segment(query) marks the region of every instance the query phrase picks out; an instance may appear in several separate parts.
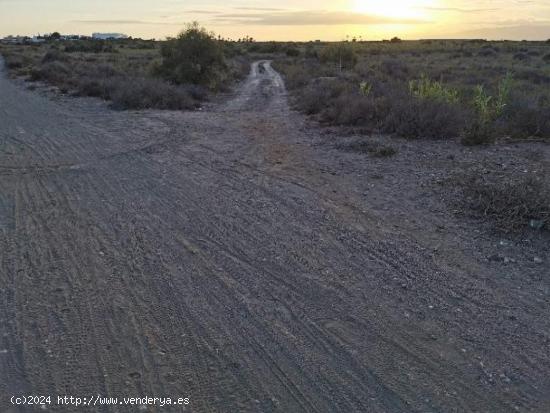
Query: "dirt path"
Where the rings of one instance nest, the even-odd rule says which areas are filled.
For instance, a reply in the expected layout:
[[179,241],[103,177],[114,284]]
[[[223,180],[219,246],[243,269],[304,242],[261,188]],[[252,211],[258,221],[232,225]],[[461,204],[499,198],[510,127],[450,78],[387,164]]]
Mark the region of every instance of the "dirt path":
[[[517,288],[483,276],[486,267],[466,261],[459,267],[434,257],[430,249],[408,234],[397,230],[372,211],[350,181],[325,169],[320,162],[322,149],[311,145],[302,119],[288,108],[283,81],[267,62],[258,62],[234,99],[198,113],[119,113],[91,100],[52,101],[0,77],[0,412],[34,411],[9,405],[9,394],[191,397],[191,406],[148,411],[238,412],[546,412],[550,410],[549,296],[534,287]],[[133,412],[136,408],[102,406],[86,411]]]

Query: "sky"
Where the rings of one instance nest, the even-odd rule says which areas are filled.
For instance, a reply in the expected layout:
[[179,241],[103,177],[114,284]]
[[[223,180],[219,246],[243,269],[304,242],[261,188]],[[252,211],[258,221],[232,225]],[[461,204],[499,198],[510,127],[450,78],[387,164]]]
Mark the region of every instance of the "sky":
[[316,40],[341,40],[354,37],[370,40],[379,40],[397,36],[404,39],[439,38],[477,38],[523,40],[550,40],[550,0],[299,0],[258,1],[233,0],[0,0],[0,37],[11,34],[30,35],[58,31],[64,34],[90,34],[94,32],[120,32],[136,37],[161,39],[176,35],[188,22],[197,21],[210,30],[227,38],[237,39],[247,35],[259,40],[299,41]]

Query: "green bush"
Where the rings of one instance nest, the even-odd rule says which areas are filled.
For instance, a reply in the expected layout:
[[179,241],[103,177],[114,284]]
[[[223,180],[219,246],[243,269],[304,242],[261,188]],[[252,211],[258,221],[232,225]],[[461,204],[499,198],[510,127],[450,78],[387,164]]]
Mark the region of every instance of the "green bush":
[[422,75],[419,80],[411,80],[409,83],[409,89],[412,96],[422,99],[440,100],[450,104],[458,103],[458,91],[444,86],[442,82],[431,80],[427,75]]
[[227,77],[227,65],[225,61],[221,42],[215,38],[214,34],[207,31],[196,23],[191,23],[177,38],[169,40],[162,45],[161,50],[162,61],[158,69],[159,74],[166,79],[177,84],[196,84],[205,86],[213,90],[218,89],[222,86]]
[[470,146],[491,143],[495,140],[496,127],[495,122],[503,115],[504,111],[509,104],[510,96],[512,90],[513,78],[511,73],[507,73],[505,77],[499,82],[497,97],[488,94],[482,85],[477,85],[474,91],[473,107],[476,114],[476,118],[464,131],[462,139],[462,144]]

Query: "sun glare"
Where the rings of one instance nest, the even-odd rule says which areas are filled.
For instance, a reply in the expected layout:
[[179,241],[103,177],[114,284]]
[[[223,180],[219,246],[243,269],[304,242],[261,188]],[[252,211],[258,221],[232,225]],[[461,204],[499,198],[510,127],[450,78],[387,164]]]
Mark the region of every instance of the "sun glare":
[[358,13],[371,14],[395,18],[420,18],[426,15],[425,10],[422,8],[428,6],[433,2],[429,0],[353,0],[353,10]]

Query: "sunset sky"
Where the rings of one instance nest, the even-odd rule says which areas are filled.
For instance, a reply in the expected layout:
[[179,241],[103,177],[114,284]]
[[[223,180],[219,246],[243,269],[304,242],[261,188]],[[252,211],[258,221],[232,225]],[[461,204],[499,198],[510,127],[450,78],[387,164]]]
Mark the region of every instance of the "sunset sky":
[[292,1],[190,0],[0,0],[0,36],[12,34],[33,34],[59,31],[65,34],[90,34],[94,32],[120,32],[137,37],[160,39],[178,33],[186,22],[196,20],[209,29],[225,37],[236,38],[248,35],[260,40],[341,40],[353,36],[374,40],[397,36],[407,39],[432,38],[550,39],[550,0],[304,0]]

